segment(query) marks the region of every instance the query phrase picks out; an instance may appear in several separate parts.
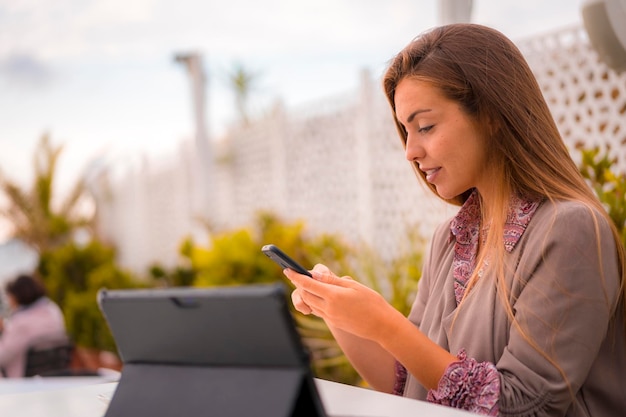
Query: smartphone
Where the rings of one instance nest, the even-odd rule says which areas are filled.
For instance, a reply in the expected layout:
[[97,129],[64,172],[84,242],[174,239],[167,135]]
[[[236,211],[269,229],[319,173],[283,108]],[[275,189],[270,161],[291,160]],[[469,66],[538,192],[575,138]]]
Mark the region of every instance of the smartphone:
[[272,244],[263,245],[262,249],[263,253],[278,264],[283,268],[288,268],[293,270],[299,273],[307,276],[312,277],[311,273],[305,268],[298,263],[286,254],[280,249],[276,246]]

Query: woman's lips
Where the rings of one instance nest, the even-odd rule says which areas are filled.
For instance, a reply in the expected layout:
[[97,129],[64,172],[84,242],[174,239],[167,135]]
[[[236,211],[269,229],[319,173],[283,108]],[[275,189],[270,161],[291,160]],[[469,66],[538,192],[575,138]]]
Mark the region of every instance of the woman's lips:
[[432,183],[434,180],[438,172],[440,171],[441,167],[438,167],[436,168],[424,170],[422,171],[425,173],[426,179],[428,182]]

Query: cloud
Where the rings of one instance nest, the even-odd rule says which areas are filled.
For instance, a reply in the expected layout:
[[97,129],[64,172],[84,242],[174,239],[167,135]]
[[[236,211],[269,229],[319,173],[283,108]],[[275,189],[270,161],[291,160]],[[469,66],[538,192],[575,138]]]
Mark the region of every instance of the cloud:
[[0,58],[0,81],[11,87],[15,86],[22,87],[31,87],[40,88],[49,85],[53,80],[53,71],[42,61],[33,55],[26,53],[14,53],[7,56]]

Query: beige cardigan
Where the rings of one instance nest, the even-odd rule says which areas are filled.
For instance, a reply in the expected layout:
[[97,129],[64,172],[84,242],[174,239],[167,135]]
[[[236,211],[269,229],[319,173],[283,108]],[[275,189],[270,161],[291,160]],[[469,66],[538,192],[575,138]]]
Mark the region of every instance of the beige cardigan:
[[[616,254],[613,238],[607,223],[598,216],[601,239],[601,256],[599,260],[593,218],[587,208],[576,202],[544,203],[537,210],[523,235],[512,252],[506,255],[507,281],[514,313],[529,335],[558,365],[566,377],[566,382],[560,371],[532,347],[509,321],[492,284],[493,275],[486,274],[468,296],[455,319],[457,307],[453,290],[452,264],[454,240],[450,240],[449,221],[439,227],[435,234],[418,290],[418,294],[409,317],[428,337],[454,354],[466,348],[468,358],[494,363],[498,370],[501,387],[499,405],[501,416],[578,416],[611,417],[626,415],[626,339],[621,306],[616,310],[614,306],[619,290]],[[409,374],[403,395],[424,400],[428,392]],[[513,280],[513,268],[520,279]]]

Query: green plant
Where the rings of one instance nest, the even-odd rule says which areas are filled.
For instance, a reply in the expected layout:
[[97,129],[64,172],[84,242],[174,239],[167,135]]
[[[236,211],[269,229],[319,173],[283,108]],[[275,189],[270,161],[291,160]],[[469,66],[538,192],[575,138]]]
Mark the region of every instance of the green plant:
[[101,288],[107,288],[112,289],[141,287],[146,285],[137,280],[128,272],[121,270],[115,263],[115,253],[113,249],[94,240],[86,245],[79,246],[72,242],[42,252],[38,272],[45,284],[49,295],[60,307],[64,314],[68,331],[77,345],[101,350],[116,351],[115,343],[106,323],[97,306],[97,291]]
[[585,177],[596,194],[605,207],[609,215],[615,224],[622,238],[622,242],[626,245],[626,175],[617,173],[612,170],[617,160],[609,157],[608,153],[600,154],[600,148],[586,149],[581,149],[582,159],[579,169],[581,173]]

